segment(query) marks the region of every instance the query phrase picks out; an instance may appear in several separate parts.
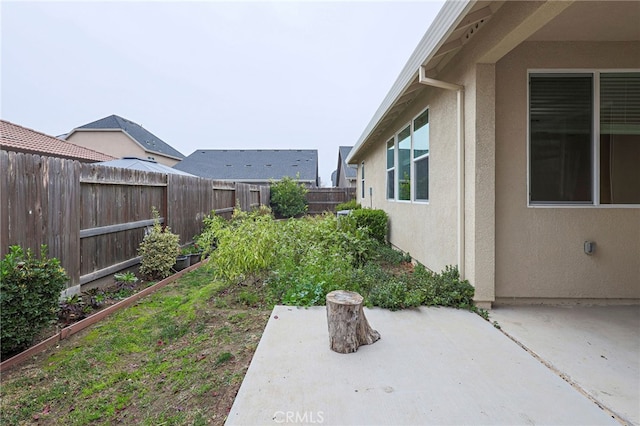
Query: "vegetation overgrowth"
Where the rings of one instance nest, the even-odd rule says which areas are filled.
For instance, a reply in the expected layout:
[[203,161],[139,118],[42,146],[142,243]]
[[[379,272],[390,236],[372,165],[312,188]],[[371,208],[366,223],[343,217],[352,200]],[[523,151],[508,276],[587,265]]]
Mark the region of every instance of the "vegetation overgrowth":
[[[352,216],[337,218],[332,215],[276,221],[267,207],[250,213],[236,211],[229,221],[213,215],[205,220],[205,229],[198,239],[211,256],[208,264],[183,276],[175,282],[101,322],[3,375],[3,385],[0,390],[0,423],[5,424],[102,424],[111,423],[140,424],[223,424],[251,360],[273,305],[277,303],[304,306],[324,304],[326,293],[337,288],[360,292],[366,304],[394,310],[422,305],[441,305],[478,311],[472,305],[473,288],[460,278],[456,267],[448,267],[439,274],[411,262],[411,257],[371,237],[368,229],[358,226]],[[136,276],[123,274],[121,285],[130,285]]]
[[474,288],[465,280],[460,280],[457,267],[450,266],[440,273],[435,273],[418,264],[414,267],[409,256],[394,249],[385,242],[388,218],[382,210],[358,209],[362,214],[337,218],[331,214],[291,220],[274,220],[268,209],[263,208],[250,213],[236,210],[229,221],[217,216],[207,218],[202,235],[207,239],[215,242],[216,249],[211,252],[211,258],[208,266],[227,288],[239,287],[246,293],[258,290],[263,295],[268,305],[281,304],[301,306],[324,305],[326,293],[339,289],[355,291],[363,296],[366,304],[394,310],[425,305],[437,305],[476,310],[473,304]]

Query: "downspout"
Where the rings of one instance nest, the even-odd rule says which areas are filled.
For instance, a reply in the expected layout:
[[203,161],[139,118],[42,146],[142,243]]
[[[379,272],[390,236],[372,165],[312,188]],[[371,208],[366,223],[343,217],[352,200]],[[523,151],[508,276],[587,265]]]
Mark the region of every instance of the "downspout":
[[457,168],[458,186],[457,190],[458,206],[457,216],[458,250],[458,267],[461,279],[465,280],[465,149],[464,126],[464,86],[445,82],[426,77],[425,67],[421,66],[419,70],[419,83],[448,90],[456,91],[457,95],[457,151],[458,155],[457,162]]

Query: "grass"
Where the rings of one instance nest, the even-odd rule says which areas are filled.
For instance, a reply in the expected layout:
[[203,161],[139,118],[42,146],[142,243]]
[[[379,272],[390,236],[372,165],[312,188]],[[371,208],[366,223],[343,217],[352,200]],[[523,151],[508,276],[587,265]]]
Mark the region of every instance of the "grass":
[[[459,280],[457,269],[448,267],[438,274],[408,263],[409,257],[386,246],[369,244],[363,232],[337,233],[333,217],[273,223],[259,216],[252,220],[238,221],[231,225],[248,227],[248,231],[231,229],[222,233],[219,246],[208,265],[186,274],[175,282],[114,315],[7,373],[2,377],[0,423],[4,425],[32,423],[70,425],[126,423],[147,425],[196,424],[223,424],[258,344],[269,315],[275,303],[305,305],[324,304],[324,294],[336,287],[361,292],[367,304],[392,309],[400,309],[422,305],[441,305],[476,310],[472,305],[473,289],[467,282]],[[279,251],[279,269],[269,270],[276,247]],[[238,238],[222,244],[224,236]]]
[[[265,305],[261,310],[236,303],[234,297],[229,297],[224,308],[215,307],[221,287],[209,271],[201,268],[190,273],[151,296],[61,343],[54,348],[11,370],[2,376],[0,423],[7,425],[32,423],[69,425],[122,423],[150,425],[165,424],[223,424],[260,338],[270,311]],[[260,302],[252,297],[253,305]]]

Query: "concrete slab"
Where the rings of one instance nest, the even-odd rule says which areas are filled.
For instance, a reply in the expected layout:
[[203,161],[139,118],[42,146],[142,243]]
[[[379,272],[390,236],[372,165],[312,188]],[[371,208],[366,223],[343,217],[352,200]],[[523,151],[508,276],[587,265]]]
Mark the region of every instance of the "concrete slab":
[[640,306],[504,306],[491,310],[491,319],[497,321],[505,332],[566,377],[604,407],[617,415],[624,423],[640,425]]
[[277,305],[274,309],[228,418],[226,425],[308,424],[347,425],[432,425],[493,424],[602,425],[618,423],[591,401],[479,316],[466,311],[443,308],[424,308],[394,312],[380,309],[365,310],[371,325],[382,334],[381,340],[352,354],[338,354],[329,350],[325,307],[301,309]]

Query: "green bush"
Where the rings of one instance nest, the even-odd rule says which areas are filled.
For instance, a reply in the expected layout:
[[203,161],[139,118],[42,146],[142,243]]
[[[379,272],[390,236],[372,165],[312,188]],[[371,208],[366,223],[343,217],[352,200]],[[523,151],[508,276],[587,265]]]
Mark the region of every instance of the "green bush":
[[307,212],[307,206],[306,195],[308,191],[304,184],[298,183],[297,179],[295,180],[290,177],[285,177],[279,181],[271,184],[270,195],[270,203],[272,208],[275,213],[283,217],[295,217]]
[[47,325],[56,320],[60,295],[68,278],[58,259],[54,258],[47,258],[46,246],[42,245],[40,259],[35,258],[29,249],[25,253],[20,246],[11,246],[7,255],[0,262],[0,321],[2,325],[0,336],[0,344],[2,356],[15,352],[29,346],[36,335]]
[[256,274],[266,270],[273,265],[276,253],[277,233],[272,216],[265,214],[263,210],[255,210],[248,213],[236,208],[230,221],[218,216],[205,219],[205,228],[201,235],[206,235],[209,240],[214,241],[217,247],[211,254],[210,267],[215,268],[217,276],[229,282],[234,282],[252,274]]
[[154,222],[151,228],[147,231],[145,236],[138,249],[138,252],[142,257],[141,265],[139,269],[140,273],[154,279],[164,278],[170,275],[172,268],[176,261],[176,257],[180,254],[179,236],[171,232],[169,227],[163,229],[159,221],[159,212],[154,208],[153,210]]
[[335,209],[336,211],[347,210],[352,210],[361,209],[361,205],[354,199],[337,205]]
[[357,228],[362,228],[367,230],[368,235],[382,244],[386,243],[386,241],[388,230],[388,216],[383,210],[377,209],[371,209],[366,208],[362,209],[357,209],[352,211],[349,215],[347,220],[353,220]]

